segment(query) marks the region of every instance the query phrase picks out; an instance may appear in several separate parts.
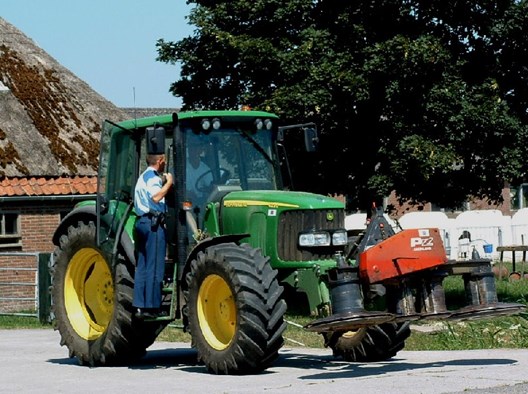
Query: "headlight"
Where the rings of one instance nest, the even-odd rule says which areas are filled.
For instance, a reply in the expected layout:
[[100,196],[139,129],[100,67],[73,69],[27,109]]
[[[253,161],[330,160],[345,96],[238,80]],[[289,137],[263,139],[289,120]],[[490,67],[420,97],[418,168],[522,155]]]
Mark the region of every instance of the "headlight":
[[308,233],[300,234],[299,239],[299,245],[303,247],[329,246],[331,238],[329,232],[314,232]]
[[209,119],[203,119],[201,122],[202,129],[205,131],[209,130],[210,126],[211,128],[211,123]]
[[299,245],[302,247],[307,247],[330,246],[330,245],[337,246],[342,246],[347,244],[348,239],[347,234],[345,230],[338,230],[331,233],[326,231],[315,232],[305,233],[300,234],[299,239]]
[[212,125],[213,129],[218,130],[220,128],[221,124],[221,123],[220,119],[216,118],[215,117],[212,121]]
[[337,230],[339,231],[335,231],[332,235],[332,245],[337,246],[347,245],[348,239],[347,232],[344,230]]

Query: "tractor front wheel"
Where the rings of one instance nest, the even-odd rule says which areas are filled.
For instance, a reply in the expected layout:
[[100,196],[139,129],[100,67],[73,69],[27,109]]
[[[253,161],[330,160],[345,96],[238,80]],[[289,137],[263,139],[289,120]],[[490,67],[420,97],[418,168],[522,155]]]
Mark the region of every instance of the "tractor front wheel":
[[333,350],[334,356],[339,357],[346,361],[355,362],[370,362],[383,361],[391,358],[395,356],[397,352],[404,348],[405,341],[410,335],[409,322],[403,323],[384,323],[379,325],[371,326],[352,331],[346,331],[327,333],[323,333],[325,340],[325,345]]
[[198,351],[198,359],[204,363],[210,372],[218,374],[246,374],[259,372],[269,367],[278,356],[279,350],[283,344],[282,334],[286,326],[283,317],[286,310],[286,303],[281,297],[283,290],[276,277],[277,273],[258,249],[253,248],[246,244],[240,245],[229,243],[211,246],[200,252],[191,263],[190,271],[186,277],[187,289],[184,293],[185,301],[184,313],[192,339],[192,346]]

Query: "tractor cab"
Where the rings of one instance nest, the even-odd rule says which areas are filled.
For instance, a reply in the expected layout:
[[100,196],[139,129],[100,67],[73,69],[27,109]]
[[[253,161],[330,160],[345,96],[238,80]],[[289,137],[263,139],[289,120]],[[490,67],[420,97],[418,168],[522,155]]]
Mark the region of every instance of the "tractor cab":
[[[283,131],[291,126],[279,127],[277,115],[259,111],[196,111],[184,113],[130,120],[118,124],[108,121],[104,123],[100,158],[97,208],[101,215],[115,215],[110,221],[117,227],[117,218],[129,221],[122,226],[133,226],[125,210],[133,212],[134,189],[137,178],[146,167],[146,152],[165,153],[167,161],[166,170],[172,173],[175,187],[167,197],[168,213],[168,236],[175,243],[178,231],[180,240],[187,234],[186,246],[196,242],[197,232],[206,233],[206,211],[218,209],[221,201],[228,193],[235,191],[267,191],[284,189],[283,176],[288,174],[286,155],[282,147]],[[309,142],[315,139],[315,127],[308,129]],[[99,231],[99,243],[104,242],[108,235],[105,231]],[[185,219],[180,225],[188,228],[177,228],[183,211]]]
[[[173,162],[176,163],[174,175],[180,190],[176,191],[178,199],[184,203],[187,209],[191,209],[200,227],[202,223],[207,204],[217,204],[228,192],[244,190],[276,190],[282,188],[280,172],[278,167],[271,119],[264,119],[269,126],[265,128],[263,119],[234,119],[218,118],[203,118],[198,122],[181,122],[180,126],[175,128],[175,147],[181,140],[180,154],[175,153]],[[182,174],[178,174],[178,167],[183,169]]]

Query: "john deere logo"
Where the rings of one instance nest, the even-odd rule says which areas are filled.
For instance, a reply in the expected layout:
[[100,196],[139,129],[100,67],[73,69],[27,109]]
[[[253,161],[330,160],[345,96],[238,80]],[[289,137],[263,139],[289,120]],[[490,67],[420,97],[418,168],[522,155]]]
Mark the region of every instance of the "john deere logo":
[[326,215],[327,222],[328,221],[333,221],[334,219],[334,214],[332,212],[328,212]]

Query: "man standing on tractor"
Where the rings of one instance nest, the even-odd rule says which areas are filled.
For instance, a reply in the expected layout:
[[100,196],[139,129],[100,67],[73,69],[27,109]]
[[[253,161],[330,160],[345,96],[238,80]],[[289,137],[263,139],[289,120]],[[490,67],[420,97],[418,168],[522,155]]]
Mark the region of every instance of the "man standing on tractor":
[[165,182],[164,184],[160,175],[165,169],[166,159],[164,154],[147,154],[147,161],[148,167],[138,178],[135,189],[134,204],[135,211],[138,216],[135,227],[138,256],[135,277],[133,304],[137,309],[136,318],[152,318],[160,315],[162,282],[164,278],[165,256],[166,251],[165,216],[166,209],[165,198],[173,183],[172,173],[164,173]]

